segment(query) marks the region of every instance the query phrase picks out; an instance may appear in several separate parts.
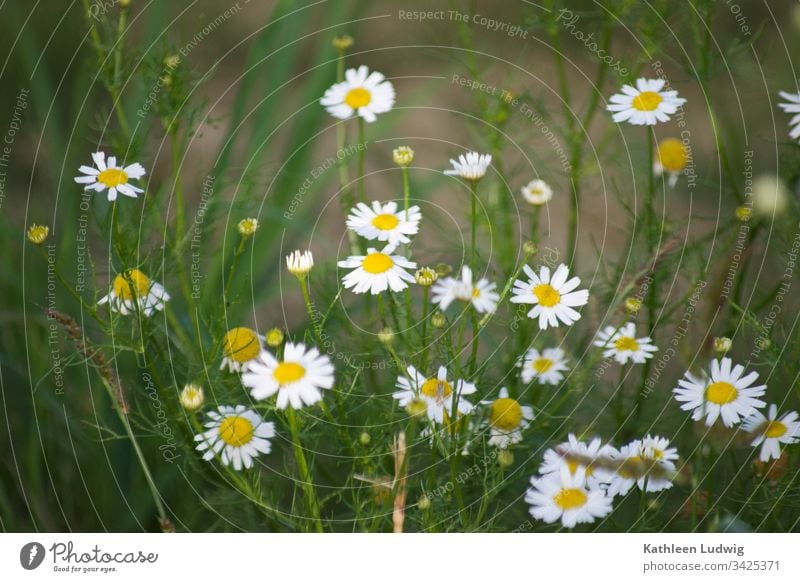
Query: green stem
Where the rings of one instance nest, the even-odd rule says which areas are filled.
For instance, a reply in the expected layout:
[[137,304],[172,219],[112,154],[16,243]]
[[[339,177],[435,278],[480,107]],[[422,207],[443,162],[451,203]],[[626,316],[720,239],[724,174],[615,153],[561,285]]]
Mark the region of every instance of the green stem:
[[322,348],[323,341],[321,335],[320,325],[317,325],[314,315],[313,308],[310,298],[309,285],[310,287],[310,280],[307,276],[298,279],[300,284],[306,310],[309,317],[309,322],[312,328],[312,331],[317,342],[319,348]]
[[404,200],[404,207],[406,214],[407,219],[410,206],[410,193],[409,174],[407,166],[402,166],[401,170],[403,178]]
[[423,307],[421,327],[421,369],[423,370],[427,369],[427,356],[428,352],[427,331],[428,304],[429,292],[429,287],[425,286],[423,289]]
[[322,533],[323,529],[320,517],[320,512],[319,501],[312,481],[310,472],[302,445],[300,441],[299,429],[294,409],[292,406],[288,406],[287,412],[295,455],[296,460],[298,464],[303,489],[305,493],[309,512],[310,512],[317,532]]
[[471,241],[470,266],[474,278],[475,274],[476,250],[477,226],[477,180],[471,180],[470,183],[471,209]]
[[358,182],[359,202],[365,202],[364,167],[366,149],[365,130],[365,122],[362,116],[358,116]]

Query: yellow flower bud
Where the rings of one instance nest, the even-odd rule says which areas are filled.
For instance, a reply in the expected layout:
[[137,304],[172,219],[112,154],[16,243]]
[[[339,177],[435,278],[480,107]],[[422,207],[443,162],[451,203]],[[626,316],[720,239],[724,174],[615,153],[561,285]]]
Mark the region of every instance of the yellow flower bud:
[[273,348],[276,348],[283,344],[284,338],[284,334],[281,329],[276,327],[269,330],[266,335],[266,341],[267,345]]
[[406,167],[410,165],[413,161],[414,157],[414,150],[409,147],[405,146],[401,146],[393,150],[393,160],[395,164],[401,167]]
[[27,237],[30,242],[36,245],[40,245],[45,242],[49,235],[49,227],[42,225],[32,224],[27,232]]
[[257,218],[245,218],[240,221],[237,226],[239,232],[243,237],[247,237],[251,236],[255,233],[259,226]]

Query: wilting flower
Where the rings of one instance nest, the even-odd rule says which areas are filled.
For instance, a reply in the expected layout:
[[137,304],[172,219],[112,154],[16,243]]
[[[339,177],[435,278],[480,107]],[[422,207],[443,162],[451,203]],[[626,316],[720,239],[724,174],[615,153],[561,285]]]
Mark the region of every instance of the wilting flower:
[[496,285],[483,278],[473,284],[472,271],[468,266],[462,266],[461,279],[450,277],[437,281],[432,290],[433,294],[432,300],[434,304],[438,304],[441,310],[445,311],[453,301],[458,300],[470,303],[478,313],[492,313],[496,310],[499,297],[495,290]]
[[394,247],[390,245],[379,251],[370,247],[364,256],[352,256],[345,260],[337,263],[339,267],[353,270],[343,277],[342,282],[345,288],[352,289],[354,293],[359,294],[369,291],[372,295],[376,295],[388,289],[394,292],[402,291],[408,287],[408,283],[414,282],[414,276],[405,269],[415,269],[417,264],[399,255],[393,255]]
[[528,317],[539,320],[539,327],[543,330],[549,327],[558,327],[559,321],[566,325],[571,325],[580,318],[580,314],[572,308],[588,304],[588,290],[575,291],[581,280],[577,277],[569,278],[569,268],[561,263],[551,277],[549,266],[542,266],[538,274],[533,271],[529,266],[525,265],[523,269],[529,280],[526,282],[520,279],[514,281],[513,297],[509,300],[513,303],[535,304],[533,308],[528,312]]
[[666,83],[663,79],[647,79],[641,78],[636,80],[636,87],[624,85],[620,93],[613,95],[609,100],[608,111],[614,112],[613,121],[618,122],[626,121],[633,125],[655,125],[659,122],[665,122],[687,101],[679,96],[676,90],[661,91]]
[[398,209],[397,203],[391,202],[384,204],[374,200],[371,207],[363,203],[359,203],[351,210],[346,223],[348,228],[368,240],[376,240],[393,245],[411,242],[410,236],[418,232],[421,219],[421,213],[418,206],[411,206],[408,211]]
[[163,310],[166,302],[171,298],[162,285],[150,279],[141,271],[137,269],[131,269],[117,275],[114,279],[110,293],[99,300],[98,305],[109,303],[113,311],[126,315],[139,309],[146,316],[150,316],[157,311]]
[[535,379],[540,384],[558,385],[564,378],[563,372],[568,371],[568,359],[564,351],[559,348],[546,348],[541,351],[531,347],[525,355],[520,364],[522,369],[521,376],[523,383],[529,383]]
[[612,512],[612,499],[596,484],[587,484],[584,469],[578,469],[573,475],[565,466],[561,471],[540,477],[531,477],[531,486],[526,493],[525,500],[530,506],[530,515],[549,524],[560,520],[564,527],[572,528],[581,523],[593,523],[595,519],[604,517]]
[[521,189],[522,196],[528,203],[534,206],[540,206],[545,204],[551,200],[553,196],[553,190],[547,183],[540,179],[537,179],[530,182]]
[[427,406],[426,411],[430,420],[441,424],[445,423],[452,411],[453,397],[457,398],[457,412],[461,414],[468,414],[474,406],[462,396],[477,392],[474,384],[461,380],[450,382],[447,378],[447,371],[444,366],[440,366],[436,376],[428,377],[422,374],[413,366],[408,366],[405,375],[398,376],[396,386],[399,390],[394,393],[393,397],[398,400],[401,406],[406,406],[412,401],[418,399],[424,401]]
[[636,328],[634,323],[630,322],[618,329],[613,326],[608,326],[598,333],[594,345],[598,347],[604,348],[603,358],[612,358],[620,364],[626,364],[629,360],[636,364],[643,364],[648,359],[653,357],[653,353],[659,350],[653,343],[651,337],[636,337]]
[[653,164],[653,171],[655,175],[668,174],[668,183],[670,187],[674,187],[679,176],[686,167],[689,160],[689,151],[680,139],[673,138],[666,138],[659,142],[657,147],[656,158]]
[[247,371],[242,376],[242,384],[251,390],[251,396],[257,400],[262,400],[271,396],[277,392],[276,406],[282,410],[289,406],[298,410],[304,405],[312,405],[322,399],[321,389],[332,389],[334,382],[334,368],[328,356],[319,352],[316,348],[307,349],[304,344],[287,342],[284,348],[283,359],[279,360],[267,351],[262,351],[257,360],[249,364]]
[[516,399],[510,398],[507,388],[501,388],[498,398],[492,401],[485,401],[481,403],[489,406],[489,420],[490,438],[487,444],[503,449],[522,440],[522,431],[527,429],[534,417],[533,409],[529,406],[521,405]]
[[781,456],[780,444],[792,444],[800,441],[800,422],[798,422],[798,413],[794,411],[787,412],[781,418],[777,418],[777,408],[776,404],[771,404],[768,411],[768,416],[764,416],[761,412],[756,410],[744,420],[742,428],[755,437],[751,444],[754,448],[761,445],[759,460],[765,463],[771,459],[777,459]]
[[209,461],[219,454],[224,465],[232,465],[235,470],[252,467],[254,458],[261,454],[268,454],[271,449],[270,438],[275,436],[274,423],[265,421],[255,412],[242,405],[234,406],[220,406],[217,410],[208,413],[209,421],[204,424],[206,431],[194,437],[198,444],[196,450],[205,452],[202,459]]
[[701,420],[704,416],[706,425],[711,426],[720,416],[725,427],[731,427],[760,408],[766,406],[765,402],[759,398],[765,394],[766,385],[751,386],[758,378],[758,372],[753,372],[743,377],[744,367],[740,365],[732,366],[731,358],[724,358],[720,361],[715,359],[711,361],[710,380],[705,373],[699,379],[687,371],[683,379],[679,380],[679,386],[673,390],[676,401],[684,403],[680,406],[684,410],[691,410],[693,420]]
[[223,357],[220,369],[226,368],[231,372],[240,372],[247,369],[247,366],[257,358],[261,351],[264,338],[251,329],[246,327],[236,327],[227,331],[222,341]]
[[489,166],[491,164],[492,156],[487,154],[480,154],[476,152],[467,152],[469,153],[459,155],[458,160],[451,159],[450,161],[452,168],[444,171],[444,175],[454,175],[470,181],[477,181],[484,177]]
[[102,192],[108,189],[108,201],[115,201],[118,193],[135,199],[143,190],[129,183],[130,179],[139,179],[145,175],[145,170],[138,162],[124,167],[117,165],[116,157],[111,156],[106,160],[104,152],[97,152],[91,155],[96,167],[82,165],[79,169],[84,175],[75,178],[76,183],[85,184],[85,190],[93,190],[97,192]]
[[368,67],[362,65],[357,69],[348,69],[345,73],[345,80],[335,84],[326,91],[320,102],[331,115],[340,119],[347,119],[356,114],[363,118],[366,122],[373,122],[377,119],[377,115],[391,110],[395,101],[395,91],[391,82],[385,80],[384,75],[374,71],[370,73]]

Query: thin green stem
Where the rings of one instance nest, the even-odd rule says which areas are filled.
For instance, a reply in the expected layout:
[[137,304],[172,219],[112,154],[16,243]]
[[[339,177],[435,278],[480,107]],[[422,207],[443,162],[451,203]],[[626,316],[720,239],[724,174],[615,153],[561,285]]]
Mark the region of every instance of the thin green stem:
[[358,182],[359,202],[365,202],[364,170],[365,156],[366,150],[365,127],[365,122],[362,116],[358,116]]
[[303,447],[300,440],[300,434],[295,412],[292,406],[288,406],[287,413],[295,455],[300,474],[301,484],[305,493],[308,509],[311,515],[316,531],[322,534],[323,528],[320,513],[319,501],[313,483]]
[[475,272],[476,254],[477,224],[477,180],[471,180],[470,183],[471,211],[471,240],[470,263],[470,267],[474,276]]
[[301,289],[306,310],[309,318],[309,322],[312,328],[312,331],[319,347],[321,348],[323,343],[321,335],[321,325],[317,324],[316,319],[314,315],[313,306],[311,302],[309,289],[310,283],[309,276],[298,278]]
[[410,193],[409,174],[407,166],[402,166],[401,170],[403,178],[404,202],[404,207],[406,214],[407,219],[410,206]]

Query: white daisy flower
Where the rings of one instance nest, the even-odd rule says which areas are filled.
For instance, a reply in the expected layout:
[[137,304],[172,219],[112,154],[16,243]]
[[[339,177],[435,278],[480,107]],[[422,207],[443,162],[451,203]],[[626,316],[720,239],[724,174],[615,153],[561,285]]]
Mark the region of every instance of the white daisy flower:
[[392,254],[394,247],[389,245],[380,252],[372,248],[368,248],[366,256],[352,256],[345,260],[337,263],[340,268],[354,269],[343,277],[342,282],[345,288],[352,289],[354,293],[359,294],[369,291],[375,296],[388,288],[395,292],[401,291],[407,288],[408,284],[415,281],[414,276],[404,269],[415,269],[417,264],[401,256]]
[[545,451],[542,463],[539,468],[539,472],[544,475],[556,473],[560,473],[565,467],[571,475],[575,475],[580,470],[589,483],[607,483],[611,477],[610,472],[591,462],[597,458],[614,459],[617,453],[615,449],[609,445],[604,445],[599,437],[595,437],[588,444],[577,439],[576,435],[569,433],[567,441]]
[[421,214],[419,206],[411,206],[408,211],[402,210],[398,211],[398,203],[390,202],[383,204],[375,200],[370,207],[363,203],[359,203],[351,210],[346,223],[348,228],[368,240],[378,240],[392,245],[411,242],[409,236],[418,233]]
[[452,169],[443,171],[445,175],[454,175],[470,181],[477,181],[484,177],[491,163],[492,156],[487,154],[480,154],[476,152],[467,152],[469,153],[459,155],[458,160],[450,159]]
[[240,372],[246,370],[249,364],[257,359],[262,349],[262,344],[264,340],[264,336],[258,334],[252,329],[245,327],[236,327],[227,331],[222,340],[223,354],[222,362],[220,366],[220,370],[227,368],[229,372]]
[[613,497],[617,495],[625,496],[635,484],[645,492],[656,492],[671,488],[673,484],[672,480],[676,472],[675,461],[679,459],[676,447],[670,447],[670,441],[663,437],[653,437],[649,435],[642,439],[634,441],[620,448],[616,460],[619,464],[617,469],[612,475],[608,489],[608,494]]
[[163,286],[147,277],[143,272],[137,269],[131,269],[117,275],[114,279],[110,293],[99,300],[98,305],[109,303],[112,311],[126,315],[136,311],[137,307],[140,312],[149,317],[157,311],[163,310],[166,302],[170,300],[170,296],[165,290]]
[[584,470],[580,468],[573,474],[564,466],[561,471],[544,476],[531,478],[531,487],[526,491],[525,501],[531,505],[530,515],[549,524],[560,520],[564,527],[573,528],[580,523],[593,523],[595,519],[607,516],[612,510],[612,499],[596,484],[587,483]]
[[437,281],[432,289],[432,302],[439,305],[441,310],[445,311],[451,304],[455,300],[470,302],[478,313],[493,313],[496,309],[499,298],[499,294],[495,291],[496,283],[490,283],[486,278],[481,278],[478,282],[473,284],[472,272],[469,266],[463,266],[460,280],[453,277],[448,277]]
[[800,422],[798,422],[798,413],[794,411],[786,413],[778,420],[777,415],[777,408],[776,404],[771,404],[768,411],[768,416],[764,416],[761,412],[756,410],[744,420],[742,428],[756,437],[750,445],[756,447],[762,444],[759,459],[763,462],[780,458],[780,444],[793,444],[800,440]]
[[540,351],[532,347],[525,355],[521,362],[522,371],[521,376],[523,383],[527,384],[531,382],[535,379],[541,384],[558,385],[564,378],[564,372],[568,370],[568,359],[564,351],[559,348],[546,348]]
[[363,118],[366,122],[374,122],[377,118],[377,114],[382,114],[391,110],[395,101],[395,91],[391,82],[385,80],[385,76],[377,71],[370,73],[367,66],[362,65],[357,69],[348,69],[345,73],[345,80],[330,87],[325,93],[320,102],[330,114],[339,119],[347,119],[356,114]]
[[276,406],[282,410],[290,406],[295,409],[300,409],[305,405],[311,406],[322,399],[321,389],[331,389],[334,384],[334,368],[329,357],[314,348],[307,349],[304,344],[287,342],[284,347],[283,359],[279,360],[266,350],[262,351],[256,361],[249,363],[247,370],[242,376],[242,384],[251,390],[251,396],[257,400],[264,400],[277,392]]
[[106,161],[105,152],[96,152],[91,155],[96,167],[82,165],[79,169],[84,175],[75,177],[75,182],[85,185],[85,190],[93,190],[97,192],[102,192],[108,189],[107,201],[115,201],[119,193],[129,197],[135,198],[145,190],[128,183],[132,179],[140,179],[146,174],[145,170],[141,164],[137,163],[122,167],[117,165],[116,157],[110,155]]
[[778,103],[779,107],[785,112],[795,114],[789,121],[790,131],[789,135],[791,139],[796,139],[800,138],[800,93],[792,93],[781,91],[778,94],[789,102],[785,103]]
[[650,79],[638,78],[635,88],[629,85],[624,85],[619,93],[611,96],[607,110],[613,112],[613,121],[618,123],[625,121],[633,125],[655,125],[659,122],[666,122],[687,100],[677,96],[677,91],[672,90],[662,91],[665,84],[664,79]]
[[207,430],[193,438],[199,443],[195,450],[204,451],[203,459],[209,461],[219,454],[224,465],[232,464],[235,470],[253,467],[253,459],[260,454],[268,454],[271,449],[270,438],[275,436],[274,423],[265,421],[255,412],[242,405],[234,406],[219,406],[217,410],[208,412],[208,420],[204,425]]
[[498,398],[492,401],[483,401],[482,404],[489,406],[489,419],[490,437],[487,444],[503,449],[522,440],[522,431],[526,430],[534,418],[533,407],[521,405],[517,400],[510,398],[507,388],[503,387],[500,391]]
[[430,420],[441,424],[445,423],[452,410],[454,395],[457,399],[457,413],[464,414],[471,412],[473,405],[463,397],[476,392],[476,388],[474,384],[461,380],[451,382],[447,380],[447,371],[444,366],[440,366],[436,376],[428,377],[422,374],[413,366],[407,366],[406,375],[398,376],[396,386],[399,390],[393,393],[393,397],[398,400],[401,406],[405,406],[414,399],[421,399],[427,404],[427,415]]
[[588,304],[589,291],[585,290],[574,291],[580,283],[578,276],[568,280],[569,270],[566,265],[560,264],[551,278],[550,269],[546,266],[542,266],[538,275],[527,264],[522,268],[529,279],[526,283],[520,279],[514,281],[513,297],[509,300],[513,303],[535,304],[528,313],[528,317],[534,319],[538,317],[540,329],[544,330],[550,327],[558,327],[560,321],[566,325],[571,325],[580,318],[580,314],[572,308]]
[[687,371],[684,378],[679,381],[679,386],[673,390],[676,400],[683,403],[680,409],[693,411],[692,418],[697,421],[706,416],[705,424],[710,427],[720,416],[725,427],[730,427],[736,424],[759,408],[766,406],[765,402],[759,399],[766,391],[766,385],[751,386],[759,377],[755,371],[743,377],[744,368],[740,365],[732,366],[732,360],[724,357],[721,362],[715,359],[711,361],[711,375],[710,380],[705,373],[699,379]]
[[545,204],[553,198],[553,191],[547,183],[540,179],[537,179],[530,182],[521,189],[522,196],[528,203],[534,206],[540,206]]
[[650,337],[636,338],[636,328],[634,322],[629,322],[618,329],[613,326],[608,326],[597,334],[597,339],[593,344],[598,347],[604,348],[603,358],[612,358],[622,365],[631,360],[634,364],[643,364],[648,359],[653,357],[653,353],[659,350],[653,343]]

